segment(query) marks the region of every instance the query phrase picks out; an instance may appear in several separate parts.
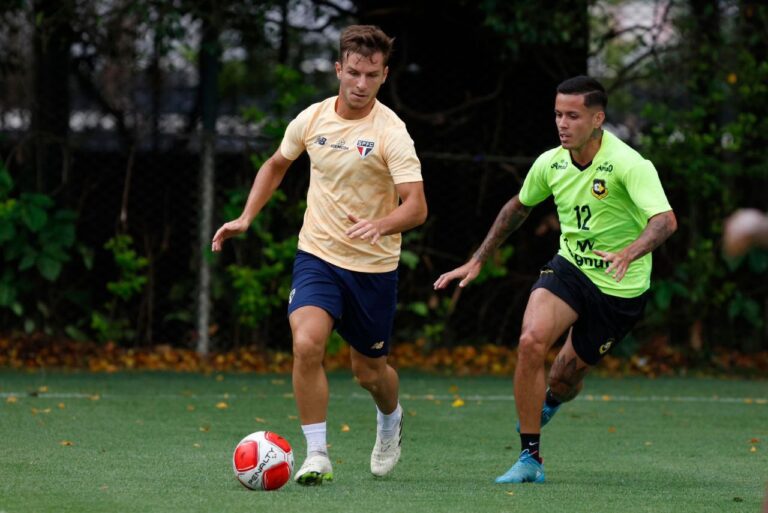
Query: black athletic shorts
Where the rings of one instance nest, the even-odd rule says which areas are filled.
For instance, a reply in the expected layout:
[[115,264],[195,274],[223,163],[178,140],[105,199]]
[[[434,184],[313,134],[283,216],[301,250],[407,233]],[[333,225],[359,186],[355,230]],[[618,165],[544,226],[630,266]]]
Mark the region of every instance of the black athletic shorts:
[[540,276],[531,289],[545,288],[563,300],[577,312],[578,318],[573,327],[572,342],[577,355],[586,363],[594,365],[620,342],[642,316],[647,299],[647,292],[635,298],[624,298],[605,294],[580,270],[560,255],[557,255],[541,269]]

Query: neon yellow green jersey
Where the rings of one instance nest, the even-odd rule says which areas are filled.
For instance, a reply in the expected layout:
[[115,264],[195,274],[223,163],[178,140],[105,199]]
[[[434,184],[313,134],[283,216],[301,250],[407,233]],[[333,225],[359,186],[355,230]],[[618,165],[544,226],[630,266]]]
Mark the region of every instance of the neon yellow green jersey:
[[582,171],[572,163],[569,150],[559,147],[548,151],[539,156],[530,169],[519,195],[520,202],[532,208],[553,194],[561,227],[561,233],[559,254],[578,267],[603,293],[626,298],[638,296],[649,288],[652,257],[650,253],[631,263],[625,277],[619,282],[605,272],[608,264],[592,251],[619,252],[637,239],[646,226],[649,218],[657,214],[672,210],[653,164],[610,132],[604,130],[600,149],[589,166]]

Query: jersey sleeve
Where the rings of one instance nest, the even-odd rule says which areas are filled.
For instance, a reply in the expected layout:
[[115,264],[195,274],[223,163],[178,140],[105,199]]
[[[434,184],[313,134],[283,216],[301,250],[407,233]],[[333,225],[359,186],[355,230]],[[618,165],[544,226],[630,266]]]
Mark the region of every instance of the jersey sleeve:
[[386,143],[383,149],[383,157],[386,163],[394,183],[396,184],[423,181],[421,170],[421,165],[416,153],[415,146],[413,141],[405,128],[393,130],[386,139]]
[[628,193],[635,205],[649,218],[660,213],[672,210],[664,191],[656,169],[652,163],[647,160],[643,161],[632,167],[625,176],[625,185]]
[[291,121],[287,127],[280,146],[280,152],[288,160],[295,160],[306,150],[305,135],[308,121],[310,117],[310,109],[306,109]]
[[546,179],[546,160],[542,154],[534,163],[527,174],[522,187],[519,193],[519,199],[522,204],[528,207],[532,207],[540,203],[549,197],[553,193]]

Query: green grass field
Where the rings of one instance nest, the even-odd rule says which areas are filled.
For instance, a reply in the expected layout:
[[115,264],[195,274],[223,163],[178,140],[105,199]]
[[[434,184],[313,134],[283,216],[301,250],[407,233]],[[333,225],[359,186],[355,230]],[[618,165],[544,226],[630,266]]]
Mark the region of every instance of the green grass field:
[[761,512],[768,475],[768,382],[707,379],[609,379],[590,377],[580,398],[564,407],[544,432],[542,447],[548,483],[541,485],[495,485],[492,479],[512,465],[519,451],[510,379],[460,378],[404,374],[400,384],[406,416],[402,460],[391,477],[376,480],[369,474],[368,461],[375,434],[375,412],[373,404],[347,373],[332,374],[329,437],[336,482],[321,487],[303,488],[291,482],[277,492],[249,492],[234,480],[230,458],[237,441],[250,432],[269,429],[284,435],[294,446],[298,466],[306,453],[291,392],[290,376],[129,373],[113,375],[78,373],[23,373],[0,370],[0,513],[47,512],[491,512]]

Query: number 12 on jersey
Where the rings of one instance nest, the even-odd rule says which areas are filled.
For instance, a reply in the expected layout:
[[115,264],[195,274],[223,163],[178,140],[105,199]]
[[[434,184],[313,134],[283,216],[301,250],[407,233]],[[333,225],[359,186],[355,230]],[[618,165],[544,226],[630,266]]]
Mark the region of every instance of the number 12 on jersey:
[[579,206],[577,205],[574,209],[576,213],[577,221],[577,228],[581,230],[589,230],[588,222],[591,217],[591,211],[589,206],[585,205]]

